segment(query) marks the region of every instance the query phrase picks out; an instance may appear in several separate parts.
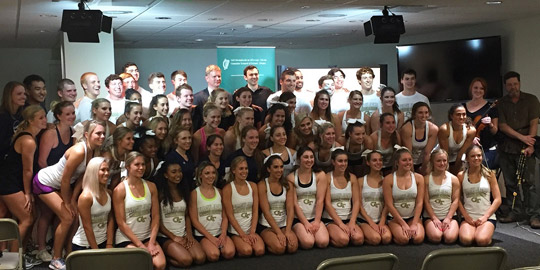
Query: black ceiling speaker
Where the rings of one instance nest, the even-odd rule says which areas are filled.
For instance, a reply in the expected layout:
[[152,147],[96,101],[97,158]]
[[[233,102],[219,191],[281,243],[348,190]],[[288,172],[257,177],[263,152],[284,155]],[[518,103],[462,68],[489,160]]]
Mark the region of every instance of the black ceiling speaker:
[[383,16],[375,16],[371,17],[370,21],[364,23],[365,36],[373,35],[375,36],[374,44],[392,43],[399,43],[400,35],[405,33],[405,29],[403,17],[404,16],[392,14],[390,17],[389,13],[388,6],[385,6],[383,12]]
[[85,0],[81,0],[78,10],[63,10],[62,22],[60,31],[67,32],[69,42],[86,42],[99,43],[98,33],[102,31],[110,33],[112,28],[112,17],[104,16],[101,10],[84,10],[84,4]]

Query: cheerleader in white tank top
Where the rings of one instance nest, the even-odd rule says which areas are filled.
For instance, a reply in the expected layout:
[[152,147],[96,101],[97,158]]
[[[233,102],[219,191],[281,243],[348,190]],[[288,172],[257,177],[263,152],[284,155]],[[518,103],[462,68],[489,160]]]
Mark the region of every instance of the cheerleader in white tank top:
[[259,198],[261,213],[259,217],[259,227],[257,231],[264,241],[269,252],[275,254],[292,253],[296,252],[298,245],[298,241],[296,236],[292,231],[292,226],[294,215],[294,194],[291,190],[290,184],[288,183],[283,174],[283,162],[279,154],[275,154],[267,157],[264,161],[265,166],[262,173],[266,178],[258,183]]
[[365,242],[370,245],[387,244],[391,242],[392,236],[390,230],[386,224],[388,210],[385,206],[383,195],[383,190],[382,186],[383,182],[383,178],[381,172],[383,161],[382,155],[376,151],[367,150],[363,152],[366,162],[369,167],[369,173],[358,181],[359,190],[360,212],[360,226],[364,234]]
[[[37,195],[59,219],[61,223],[56,227],[53,251],[53,258],[49,266],[51,269],[63,269],[65,265],[62,258],[62,250],[73,222],[73,217],[75,216],[77,205],[70,202],[76,201],[79,195],[78,188],[85,171],[87,162],[94,156],[94,152],[102,146],[104,139],[105,127],[96,121],[88,121],[84,126],[84,130],[78,129],[73,135],[79,142],[68,149],[57,164],[41,169],[34,177],[32,183],[33,193]],[[43,222],[43,220],[38,220],[38,227],[45,223],[48,227],[48,222]],[[75,188],[71,189],[71,183],[75,183]],[[38,232],[47,230],[40,230],[44,228],[39,228]],[[42,215],[40,219],[46,217],[46,215]],[[45,235],[41,235],[45,239]]]
[[[107,191],[106,187],[107,183],[109,166],[107,161],[101,157],[96,157],[91,160],[86,167],[86,172],[83,178],[83,190],[78,200],[79,220],[79,226],[72,240],[73,250],[92,249],[112,247],[113,241],[113,235],[114,223],[111,208],[111,197]],[[85,230],[85,228],[91,228],[91,230]]]
[[223,189],[223,206],[229,222],[228,232],[230,233],[236,249],[239,256],[246,257],[253,255],[260,256],[264,254],[265,248],[263,240],[256,232],[256,228],[258,220],[258,193],[256,184],[252,182],[247,182],[248,170],[247,162],[244,157],[240,156],[232,160],[230,170],[228,174],[229,183]]
[[375,149],[379,151],[383,156],[383,175],[389,174],[392,170],[392,163],[391,165],[392,156],[394,153],[394,145],[401,145],[401,141],[399,133],[397,131],[395,122],[396,121],[393,115],[389,113],[383,113],[380,118],[380,129],[374,132],[370,135],[373,142],[376,142]]
[[445,150],[441,149],[434,150],[430,157],[431,168],[427,168],[432,172],[425,177],[426,185],[426,191],[424,201],[424,224],[428,240],[433,243],[440,243],[444,238],[444,242],[448,244],[455,242],[458,236],[459,226],[457,222],[454,218],[459,202],[459,183],[457,177],[446,171],[448,167],[448,156]]
[[350,242],[355,245],[359,245],[363,244],[364,238],[362,231],[356,223],[356,219],[360,208],[360,203],[358,193],[357,181],[356,177],[347,171],[348,163],[348,157],[346,152],[340,148],[332,152],[332,163],[334,170],[327,174],[328,185],[325,198],[325,210],[323,214],[323,218],[331,220],[327,226],[332,245],[339,247],[347,246]]
[[191,192],[191,197],[188,205],[190,218],[192,225],[195,229],[195,236],[200,242],[205,253],[208,261],[214,262],[219,260],[220,256],[226,259],[230,259],[234,257],[235,253],[235,247],[231,238],[227,236],[227,231],[228,221],[222,204],[221,191],[213,185],[217,179],[217,169],[208,161],[204,161],[197,167],[195,179],[198,185],[196,189]]
[[404,147],[400,147],[394,154],[395,166],[398,168],[393,173],[386,176],[383,183],[383,192],[386,206],[388,207],[390,213],[393,218],[389,222],[389,226],[396,244],[401,245],[406,245],[411,239],[414,244],[419,244],[423,242],[424,238],[424,230],[421,220],[424,192],[424,184],[423,177],[419,174],[412,172],[413,165],[412,156],[409,150]]
[[157,190],[155,184],[142,179],[145,169],[145,165],[144,156],[137,152],[130,152],[126,158],[126,167],[128,174],[126,178],[122,183],[118,184],[113,193],[113,201],[115,216],[118,227],[115,238],[117,247],[137,247],[146,249],[152,256],[154,269],[164,269],[166,265],[166,260],[162,249],[156,241],[157,234],[159,230],[159,206]]
[[271,146],[267,149],[263,150],[262,152],[265,156],[269,156],[275,153],[280,154],[282,160],[284,160],[284,174],[285,176],[292,172],[296,163],[295,155],[296,151],[287,147],[286,145],[287,141],[287,134],[284,128],[280,126],[270,129],[270,136]]
[[287,176],[287,180],[294,186],[295,194],[294,208],[298,222],[295,222],[293,229],[297,237],[301,247],[304,249],[310,249],[315,245],[320,248],[326,247],[329,242],[329,236],[326,227],[321,222],[322,213],[324,205],[324,201],[327,187],[325,174],[322,172],[314,172],[313,167],[315,160],[313,151],[308,147],[302,147],[297,150],[297,161],[299,168]]
[[339,112],[338,115],[338,119],[341,119],[342,134],[345,134],[347,129],[348,125],[352,123],[359,122],[367,126],[367,130],[369,133],[370,121],[370,115],[365,113],[360,110],[363,104],[363,97],[362,93],[358,90],[354,90],[350,92],[347,100],[350,105],[350,109],[345,111]]
[[[466,155],[466,160],[469,167],[466,171],[458,173],[458,178],[461,183],[462,191],[462,200],[459,204],[459,209],[463,216],[464,221],[462,221],[459,233],[460,242],[464,245],[470,245],[475,242],[478,246],[488,246],[491,242],[496,223],[496,219],[495,212],[501,204],[501,197],[496,178],[493,172],[486,168],[482,163],[482,153],[479,146],[475,145],[467,150]],[[492,196],[493,201],[489,200]]]
[[413,105],[411,115],[411,119],[407,120],[400,130],[400,133],[403,145],[411,151],[416,172],[424,174],[426,173],[429,160],[429,153],[431,153],[436,143],[437,137],[438,127],[429,121],[430,114],[431,112],[428,104],[424,102],[418,102]]
[[462,157],[465,152],[470,146],[476,133],[475,127],[469,126],[465,123],[466,117],[466,108],[461,104],[454,104],[449,110],[448,116],[449,114],[450,121],[444,124],[439,127],[438,138],[440,147],[447,151],[449,157],[448,159],[450,166],[449,172],[456,174],[462,170]]
[[167,256],[168,261],[172,266],[185,268],[189,267],[192,263],[201,264],[205,261],[205,254],[200,243],[194,239],[186,201],[187,192],[182,192],[179,185],[182,180],[183,176],[180,164],[172,163],[164,163],[156,176],[156,181],[160,198],[160,210],[161,225],[157,240]]

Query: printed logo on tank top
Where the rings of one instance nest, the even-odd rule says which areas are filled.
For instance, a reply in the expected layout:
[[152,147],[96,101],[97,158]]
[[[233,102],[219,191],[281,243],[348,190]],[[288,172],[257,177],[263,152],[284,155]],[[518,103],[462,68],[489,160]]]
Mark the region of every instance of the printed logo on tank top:
[[243,218],[250,218],[252,210],[252,207],[253,203],[251,202],[245,202],[241,203],[233,204],[234,213],[237,214],[241,214],[239,215]]
[[383,198],[382,199],[383,195],[381,192],[368,192],[362,194],[362,198],[365,203],[370,203],[368,204],[372,207],[378,208],[381,207],[383,203],[382,204]]
[[331,202],[340,208],[345,208],[346,205],[350,202],[351,198],[351,194],[335,194],[331,196]]
[[448,202],[447,201],[451,200],[451,191],[446,189],[437,189],[433,191],[430,191],[430,200],[437,204],[442,205],[443,205]]
[[271,203],[270,206],[270,212],[275,216],[281,216],[285,215],[285,206],[283,202],[279,202],[281,203]]
[[151,207],[151,204],[147,204],[143,205],[139,205],[127,208],[126,209],[126,213],[128,213],[128,217],[131,218],[136,218],[136,222],[140,222],[142,223],[146,222],[147,218],[149,218],[145,216],[149,215]]
[[464,192],[465,197],[469,199],[473,202],[476,203],[480,203],[480,201],[482,198],[486,198],[486,196],[488,196],[489,191],[485,188],[476,187],[472,187],[470,188],[469,188],[465,191]]
[[297,195],[298,199],[298,201],[306,205],[310,205],[310,206],[314,204],[316,197],[316,192],[305,192],[307,193],[299,194]]
[[108,213],[102,213],[95,215],[91,215],[91,217],[92,223],[96,224],[98,228],[103,228],[107,226],[108,218]]
[[206,216],[206,220],[211,221],[215,221],[216,217],[222,214],[222,208],[221,204],[217,204],[215,205],[211,205],[203,206],[199,208],[198,213],[199,217],[203,217]]
[[183,207],[173,207],[171,210],[171,207],[167,206],[168,207],[163,207],[162,210],[163,216],[166,218],[172,218],[172,221],[175,223],[181,223],[183,220],[185,216],[185,208]]
[[416,194],[406,193],[408,194],[400,194],[395,196],[394,199],[394,205],[396,205],[402,208],[407,209],[409,208],[415,203],[416,199]]

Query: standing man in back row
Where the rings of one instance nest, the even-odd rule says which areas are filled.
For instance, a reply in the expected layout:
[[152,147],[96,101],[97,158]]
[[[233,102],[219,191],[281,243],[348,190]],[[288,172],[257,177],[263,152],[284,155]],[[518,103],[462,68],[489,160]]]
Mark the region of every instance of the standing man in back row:
[[[538,121],[540,114],[540,104],[536,96],[528,93],[521,92],[520,87],[520,75],[516,72],[510,71],[504,75],[504,85],[508,94],[501,98],[497,106],[499,115],[499,130],[505,135],[505,139],[498,143],[499,162],[505,181],[507,204],[514,209],[506,216],[498,218],[503,223],[528,220],[532,229],[540,229],[540,199],[536,191],[534,174],[535,172],[535,138],[538,128]],[[521,188],[518,185],[517,172],[522,173]],[[522,170],[519,168],[521,155],[524,155],[524,166]]]
[[207,83],[207,87],[204,89],[198,92],[194,95],[194,100],[193,104],[197,106],[203,107],[213,90],[219,88],[221,81],[221,69],[216,65],[208,65],[205,70],[205,79]]
[[244,78],[248,84],[246,85],[252,92],[252,103],[262,108],[262,115],[266,115],[267,106],[266,102],[269,96],[274,92],[267,87],[259,85],[259,72],[257,67],[253,65],[249,65],[244,68],[243,74],[244,72]]
[[375,77],[374,71],[369,67],[361,67],[356,73],[357,80],[361,87],[361,92],[363,96],[363,103],[361,109],[362,112],[364,112],[370,116],[374,113],[373,112],[381,108],[381,101],[377,90],[373,89],[373,81]]
[[424,102],[430,106],[428,98],[424,95],[416,91],[416,71],[412,69],[406,69],[401,76],[401,83],[403,87],[402,91],[396,95],[396,101],[398,105],[400,110],[404,113],[404,118],[406,122],[411,117],[411,113],[413,105],[418,102]]

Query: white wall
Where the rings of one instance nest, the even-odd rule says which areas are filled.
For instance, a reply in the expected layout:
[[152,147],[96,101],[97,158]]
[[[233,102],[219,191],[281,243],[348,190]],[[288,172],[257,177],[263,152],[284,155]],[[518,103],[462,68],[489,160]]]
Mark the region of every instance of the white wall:
[[63,33],[63,43],[60,50],[62,55],[62,75],[73,80],[77,86],[77,96],[80,97],[84,96],[84,92],[80,83],[80,78],[83,73],[88,72],[95,72],[100,80],[101,84],[100,94],[99,97],[104,97],[108,95],[107,90],[105,87],[105,79],[110,75],[115,73],[114,66],[115,61],[114,52],[114,43],[113,34],[102,32],[97,35],[99,35],[100,43],[68,42],[67,33]]

